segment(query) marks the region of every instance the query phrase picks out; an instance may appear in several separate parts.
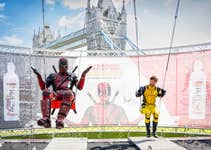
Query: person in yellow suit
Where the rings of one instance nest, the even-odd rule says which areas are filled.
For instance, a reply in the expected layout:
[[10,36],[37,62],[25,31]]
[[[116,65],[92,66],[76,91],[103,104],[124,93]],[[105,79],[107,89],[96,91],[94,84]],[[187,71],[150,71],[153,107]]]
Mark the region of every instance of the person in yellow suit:
[[147,137],[150,137],[150,119],[152,114],[153,116],[153,128],[152,133],[155,138],[159,138],[158,137],[156,134],[157,127],[159,115],[158,109],[157,111],[156,106],[156,98],[159,97],[163,97],[166,93],[166,91],[165,90],[160,88],[156,86],[158,79],[156,76],[151,76],[150,79],[149,85],[143,86],[139,88],[136,92],[136,97],[141,97],[143,94],[143,102],[141,106],[140,112],[145,115],[146,134]]

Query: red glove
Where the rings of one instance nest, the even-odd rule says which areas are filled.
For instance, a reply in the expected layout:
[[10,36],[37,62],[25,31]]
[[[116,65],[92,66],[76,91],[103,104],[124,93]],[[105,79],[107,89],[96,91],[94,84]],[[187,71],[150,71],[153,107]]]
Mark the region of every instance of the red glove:
[[84,86],[86,74],[91,70],[92,66],[90,66],[85,70],[84,70],[78,83],[77,88],[80,90],[82,90]]
[[45,88],[45,83],[42,78],[40,74],[37,70],[38,69],[36,69],[32,67],[31,68],[33,71],[37,76],[39,86],[41,90],[44,90]]
[[81,76],[84,77],[85,77],[87,73],[91,70],[92,66],[90,66],[85,70],[84,70]]

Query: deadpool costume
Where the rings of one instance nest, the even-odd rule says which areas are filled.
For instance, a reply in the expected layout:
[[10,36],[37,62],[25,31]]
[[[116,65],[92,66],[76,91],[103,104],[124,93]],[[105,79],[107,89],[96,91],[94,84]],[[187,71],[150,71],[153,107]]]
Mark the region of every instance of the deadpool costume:
[[[80,80],[78,80],[77,76],[73,73],[69,73],[67,72],[68,68],[68,60],[65,58],[60,58],[58,64],[59,68],[59,72],[57,73],[53,73],[48,76],[45,82],[43,80],[41,76],[36,69],[32,68],[33,72],[37,75],[38,81],[40,88],[42,91],[41,109],[42,115],[42,119],[38,120],[37,122],[39,126],[43,126],[46,128],[50,128],[51,126],[50,114],[51,112],[51,101],[52,99],[61,100],[61,103],[58,115],[56,121],[56,128],[60,129],[64,127],[64,120],[65,118],[68,114],[71,107],[75,102],[75,96],[73,91],[72,90],[72,89],[74,85],[77,89],[82,90],[83,89],[86,75],[92,67],[92,66],[88,67],[82,74]],[[52,91],[48,88],[52,86],[53,91]]]

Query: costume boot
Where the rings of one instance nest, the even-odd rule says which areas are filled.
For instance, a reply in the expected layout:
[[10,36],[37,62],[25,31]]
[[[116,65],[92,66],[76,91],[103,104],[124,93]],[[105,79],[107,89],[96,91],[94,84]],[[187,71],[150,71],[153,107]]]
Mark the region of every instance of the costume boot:
[[156,135],[157,125],[158,123],[157,122],[153,122],[153,136],[156,138],[158,138],[157,133]]
[[50,114],[50,100],[48,99],[46,100],[41,100],[41,109],[43,118],[38,120],[37,123],[39,126],[44,126],[46,128],[50,128],[51,127]]
[[150,135],[150,123],[146,123],[145,126],[146,124],[146,137],[148,137],[149,139]]

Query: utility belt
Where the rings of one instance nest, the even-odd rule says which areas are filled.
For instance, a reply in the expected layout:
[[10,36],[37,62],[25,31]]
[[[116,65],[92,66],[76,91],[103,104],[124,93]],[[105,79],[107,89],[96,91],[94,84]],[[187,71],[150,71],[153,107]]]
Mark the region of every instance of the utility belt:
[[152,103],[143,103],[142,102],[141,107],[144,108],[147,106],[156,106],[156,104],[155,103],[151,104]]
[[146,110],[148,109],[152,109],[157,105],[155,103],[153,104],[146,103],[142,103],[140,111],[141,114],[146,114]]

